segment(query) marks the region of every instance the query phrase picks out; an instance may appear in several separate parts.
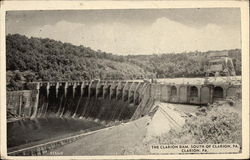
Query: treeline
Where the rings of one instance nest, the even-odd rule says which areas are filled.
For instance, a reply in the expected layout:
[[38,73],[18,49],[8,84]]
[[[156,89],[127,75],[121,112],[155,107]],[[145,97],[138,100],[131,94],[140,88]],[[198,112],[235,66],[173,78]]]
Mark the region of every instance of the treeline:
[[50,39],[33,38],[28,38],[22,35],[16,34],[12,35],[7,35],[6,40],[7,85],[8,90],[15,90],[20,89],[21,84],[19,83],[30,81],[61,81],[80,80],[78,81],[93,79],[134,79],[141,78],[146,75],[148,76],[151,74],[138,66],[129,62],[125,58],[127,57],[112,55],[112,54],[100,51],[95,51],[87,47],[81,46],[76,46],[68,43],[64,43]]
[[[6,36],[7,86],[8,90],[16,90],[21,89],[21,83],[32,81],[62,81],[100,79],[130,79],[174,77],[197,77],[205,75],[204,67],[207,65],[209,52],[196,52],[188,53],[152,55],[138,55],[120,56],[98,50],[99,51],[92,50],[91,48],[80,45],[81,46],[76,46],[69,43],[64,43],[50,39],[34,38],[35,37],[28,38],[22,35],[17,34],[9,35]],[[241,49],[229,50],[229,55],[235,59],[236,69],[236,74],[241,75]]]
[[[157,78],[162,78],[185,77],[204,77],[206,73],[206,69],[208,66],[208,62],[210,58],[209,58],[211,53],[217,52],[218,55],[224,51],[216,51],[202,52],[196,51],[194,52],[172,53],[156,55],[137,55],[129,56],[129,62],[139,66],[145,70],[154,73]],[[234,67],[236,71],[236,75],[241,75],[241,50],[237,49],[233,49],[235,50],[228,50],[228,55],[233,59]]]

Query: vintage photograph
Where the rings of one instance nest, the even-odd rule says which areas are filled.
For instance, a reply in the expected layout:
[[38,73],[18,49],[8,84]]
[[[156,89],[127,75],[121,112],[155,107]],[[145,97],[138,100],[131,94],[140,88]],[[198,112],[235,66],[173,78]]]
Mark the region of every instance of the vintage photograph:
[[236,7],[202,8],[159,8],[137,9],[92,9],[70,10],[21,10],[5,11],[6,72],[6,139],[8,156],[104,156],[149,155],[238,154],[242,153],[242,60],[241,9]]

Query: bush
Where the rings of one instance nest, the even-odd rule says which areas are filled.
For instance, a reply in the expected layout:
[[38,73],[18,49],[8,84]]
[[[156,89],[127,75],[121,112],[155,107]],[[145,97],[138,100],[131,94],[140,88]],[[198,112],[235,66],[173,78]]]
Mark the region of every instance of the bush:
[[198,116],[188,119],[186,123],[183,127],[181,131],[172,130],[168,133],[160,137],[153,139],[149,142],[150,144],[154,143],[163,144],[206,144],[237,143],[241,146],[242,142],[242,135],[241,114],[238,106],[231,107],[229,104],[226,103],[222,104],[213,104],[213,108],[209,111],[209,110],[204,111],[204,109],[200,109]]

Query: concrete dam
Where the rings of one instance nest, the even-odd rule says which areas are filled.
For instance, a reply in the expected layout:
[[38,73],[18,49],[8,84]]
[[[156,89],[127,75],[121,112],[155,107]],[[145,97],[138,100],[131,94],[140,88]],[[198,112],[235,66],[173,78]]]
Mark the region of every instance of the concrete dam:
[[145,80],[109,81],[97,80],[77,82],[34,82],[25,84],[25,90],[21,91],[17,91],[7,92],[7,117],[8,151],[13,155],[28,155],[32,153],[24,153],[23,148],[33,146],[78,134],[84,132],[88,132],[97,130],[118,124],[138,119],[150,113],[156,101],[166,103],[205,106],[219,100],[224,100],[234,96],[241,97],[241,77],[235,77],[234,81],[231,79],[229,84],[225,79],[215,81],[214,77],[209,79],[199,78],[194,81],[179,79],[165,80],[159,79],[155,82],[143,81]]
[[[148,84],[141,82],[119,82],[86,81],[82,82],[51,82],[31,83],[26,86],[30,89],[21,93],[22,97],[19,95],[21,101],[17,107],[18,104],[8,104],[8,106],[12,106],[12,113],[21,117],[29,117],[31,118],[51,116],[56,117],[87,118],[100,122],[105,122],[121,120],[127,120],[131,118],[142,98],[143,93],[146,91]],[[9,93],[8,97],[15,98],[14,94],[19,94],[18,93]],[[10,100],[9,103],[17,101],[15,100]]]

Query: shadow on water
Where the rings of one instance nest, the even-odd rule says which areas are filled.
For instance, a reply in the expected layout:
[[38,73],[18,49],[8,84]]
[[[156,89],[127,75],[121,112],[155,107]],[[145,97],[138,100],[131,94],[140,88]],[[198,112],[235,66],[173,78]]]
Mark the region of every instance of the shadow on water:
[[26,144],[33,142],[40,141],[46,139],[53,139],[55,140],[67,135],[71,135],[74,133],[82,131],[91,129],[92,130],[103,128],[104,126],[95,122],[84,119],[61,118],[52,117],[48,117],[46,118],[38,118],[31,120],[30,119],[22,120],[11,122],[7,124],[7,147],[10,148]]

